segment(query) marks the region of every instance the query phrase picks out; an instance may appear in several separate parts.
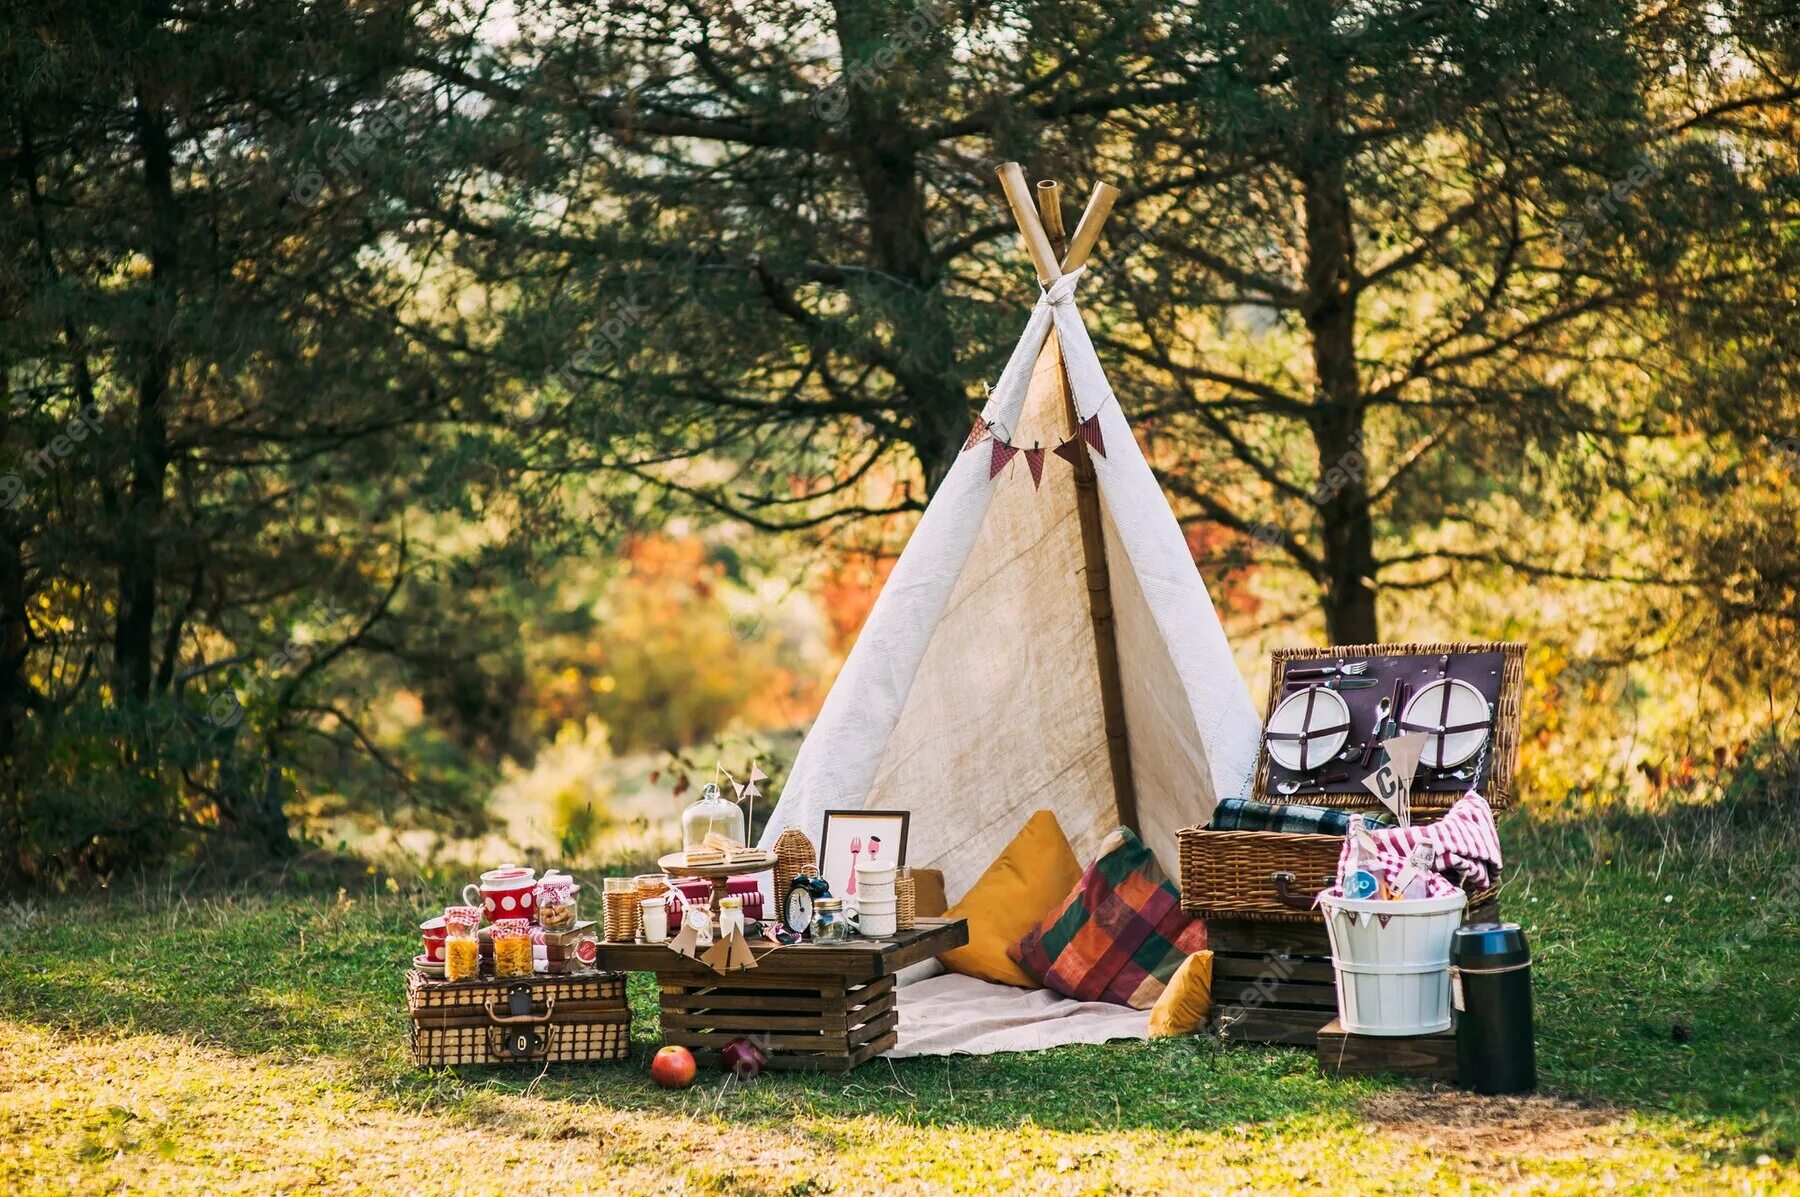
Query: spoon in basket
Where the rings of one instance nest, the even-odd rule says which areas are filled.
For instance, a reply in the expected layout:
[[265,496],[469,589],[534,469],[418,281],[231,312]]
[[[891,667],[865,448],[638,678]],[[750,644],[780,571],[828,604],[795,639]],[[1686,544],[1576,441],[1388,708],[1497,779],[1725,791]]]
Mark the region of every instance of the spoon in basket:
[[1317,778],[1304,780],[1296,779],[1277,783],[1276,790],[1284,796],[1289,796],[1303,792],[1310,793],[1321,792],[1323,787],[1348,780],[1348,773],[1338,773]]

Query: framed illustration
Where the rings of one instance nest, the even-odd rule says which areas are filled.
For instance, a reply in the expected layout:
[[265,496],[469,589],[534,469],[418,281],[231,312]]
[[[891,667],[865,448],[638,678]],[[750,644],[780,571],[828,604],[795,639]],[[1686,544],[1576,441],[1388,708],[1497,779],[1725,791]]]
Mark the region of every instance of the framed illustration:
[[848,900],[854,900],[854,867],[857,863],[882,862],[902,865],[906,863],[905,853],[910,811],[828,810],[825,815],[819,852],[820,870],[834,896]]

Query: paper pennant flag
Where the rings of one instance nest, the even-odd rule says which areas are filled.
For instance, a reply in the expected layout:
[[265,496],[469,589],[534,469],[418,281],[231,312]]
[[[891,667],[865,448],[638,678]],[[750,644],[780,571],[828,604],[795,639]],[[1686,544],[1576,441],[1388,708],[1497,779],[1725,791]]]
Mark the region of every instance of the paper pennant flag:
[[1034,490],[1040,488],[1043,472],[1045,453],[1041,447],[1035,447],[1023,451],[1026,459],[1027,465],[1033,481]]
[[732,784],[736,793],[737,798],[741,801],[744,797],[746,792],[746,786],[733,780]]
[[1063,458],[1072,466],[1080,467],[1081,461],[1081,439],[1077,436],[1069,439],[1058,445],[1053,451],[1056,455]]
[[990,425],[985,421],[977,417],[970,431],[963,447],[964,451],[978,444],[989,435]]
[[1388,914],[1378,914],[1377,917],[1380,927],[1385,930],[1388,926],[1393,916]]
[[753,784],[759,781],[768,780],[768,775],[762,772],[758,766],[753,763],[750,770],[749,780]]
[[727,963],[727,971],[740,971],[757,967],[755,955],[741,930],[734,928],[729,941],[729,955]]
[[670,949],[680,955],[692,958],[698,954],[698,939],[696,929],[685,922],[679,931],[668,943]]
[[1429,737],[1427,733],[1416,732],[1405,734],[1383,741],[1382,746],[1387,752],[1389,761],[1398,776],[1410,785],[1416,775],[1418,763]]
[[1102,458],[1107,457],[1098,413],[1079,422],[1079,436],[1092,450]]
[[1018,451],[1015,447],[996,438],[992,444],[990,468],[990,480],[998,476]]
[[1388,759],[1375,772],[1364,778],[1363,785],[1394,814],[1401,827],[1411,827],[1410,794],[1415,772],[1427,738],[1426,733],[1409,733],[1382,742]]

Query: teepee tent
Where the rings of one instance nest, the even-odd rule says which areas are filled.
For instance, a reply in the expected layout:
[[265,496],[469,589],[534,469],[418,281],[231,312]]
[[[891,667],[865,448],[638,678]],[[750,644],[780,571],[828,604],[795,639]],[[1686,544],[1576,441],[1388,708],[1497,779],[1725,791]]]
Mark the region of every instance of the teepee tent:
[[1042,222],[1017,164],[1007,164],[1000,175],[1042,285],[1042,295],[966,446],[934,496],[892,571],[797,757],[761,842],[768,847],[783,830],[797,826],[817,843],[826,811],[862,808],[911,811],[907,863],[942,870],[952,902],[971,884],[1037,809],[1052,809],[1083,862],[1116,825],[1133,827],[1173,877],[1177,829],[1206,822],[1217,800],[1248,792],[1260,724],[1190,550],[1111,390],[1075,304],[1075,290],[1117,191],[1100,183],[1065,250],[1055,184],[1039,184]]

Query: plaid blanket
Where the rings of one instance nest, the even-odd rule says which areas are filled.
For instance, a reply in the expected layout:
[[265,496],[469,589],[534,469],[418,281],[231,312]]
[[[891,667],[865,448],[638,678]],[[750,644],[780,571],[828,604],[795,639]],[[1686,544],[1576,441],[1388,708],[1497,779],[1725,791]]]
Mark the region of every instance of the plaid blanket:
[[[1244,799],[1225,799],[1216,808],[1208,829],[1223,831],[1267,831],[1294,834],[1348,835],[1351,812],[1303,804],[1270,804]],[[1392,826],[1392,819],[1384,813],[1363,812],[1365,820],[1371,828]]]

